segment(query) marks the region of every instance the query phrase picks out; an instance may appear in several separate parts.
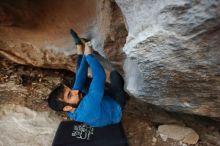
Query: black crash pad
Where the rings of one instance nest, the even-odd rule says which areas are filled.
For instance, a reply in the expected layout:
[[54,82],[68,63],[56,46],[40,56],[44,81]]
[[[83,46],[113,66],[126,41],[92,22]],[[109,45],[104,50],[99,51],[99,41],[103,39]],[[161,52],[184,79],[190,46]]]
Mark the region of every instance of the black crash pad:
[[62,121],[59,126],[56,133],[52,146],[128,146],[126,138],[121,124],[116,124],[103,127],[98,127],[94,128],[82,123],[77,122],[73,121]]

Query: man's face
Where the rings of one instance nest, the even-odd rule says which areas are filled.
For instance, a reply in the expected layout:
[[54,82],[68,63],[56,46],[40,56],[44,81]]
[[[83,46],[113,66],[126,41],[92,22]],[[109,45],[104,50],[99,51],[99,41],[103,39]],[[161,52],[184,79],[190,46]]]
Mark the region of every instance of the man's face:
[[64,102],[71,104],[78,104],[78,103],[80,100],[79,95],[77,94],[78,95],[74,94],[74,90],[71,90],[69,87],[65,86],[64,89],[64,97],[63,98]]

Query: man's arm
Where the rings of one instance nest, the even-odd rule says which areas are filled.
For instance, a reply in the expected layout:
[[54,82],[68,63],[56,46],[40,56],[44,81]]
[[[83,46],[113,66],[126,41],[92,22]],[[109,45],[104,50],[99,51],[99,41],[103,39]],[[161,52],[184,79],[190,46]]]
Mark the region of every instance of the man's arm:
[[88,54],[87,56],[86,54],[86,59],[88,63],[90,66],[92,73],[92,81],[90,85],[89,91],[88,93],[89,97],[91,97],[93,102],[100,103],[104,94],[104,88],[106,76],[105,72],[101,64],[90,54]]
[[76,74],[76,78],[74,83],[74,87],[73,85],[72,89],[77,90],[78,90],[82,91],[84,84],[87,78],[88,70],[88,64],[85,56],[84,55],[80,64],[80,66]]

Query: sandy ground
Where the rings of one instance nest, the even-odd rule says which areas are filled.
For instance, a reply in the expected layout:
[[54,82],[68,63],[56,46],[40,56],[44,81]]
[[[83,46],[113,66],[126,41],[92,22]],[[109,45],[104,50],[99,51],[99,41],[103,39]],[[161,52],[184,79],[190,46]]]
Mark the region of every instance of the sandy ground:
[[[67,119],[65,113],[59,112],[61,113],[55,112],[48,108],[47,103],[47,97],[50,92],[58,83],[63,82],[71,85],[75,74],[64,70],[53,70],[37,68],[15,64],[0,57],[0,113],[0,129],[7,130],[5,131],[11,130],[9,126],[5,128],[4,123],[5,117],[8,116],[7,120],[14,119],[13,116],[18,117],[22,122],[23,126],[31,125],[33,126],[28,126],[29,130],[35,126],[39,126],[38,128],[43,125],[39,124],[42,120],[39,120],[37,125],[31,124],[36,120],[29,120],[29,122],[24,122],[24,121],[28,119],[28,115],[32,116],[40,114],[41,115],[44,122],[53,120],[53,116],[56,117],[52,126],[48,125],[50,137],[52,138],[55,131],[50,129],[56,127],[57,123],[62,119]],[[130,97],[130,99],[125,108],[122,121],[125,132],[130,146],[186,146],[188,145],[181,142],[170,139],[163,141],[157,131],[158,126],[164,124],[176,124],[189,127],[195,130],[199,134],[200,138],[196,146],[211,146],[220,145],[219,138],[220,140],[220,122],[215,119],[215,120],[204,117],[177,113],[168,112],[164,110]],[[1,143],[5,139],[11,139],[16,142],[10,134],[10,132],[0,137]],[[8,106],[19,107],[21,114],[20,118],[16,113],[20,111],[19,110],[6,110]],[[34,143],[36,141],[32,141],[34,145],[46,145],[48,144]],[[13,145],[11,144],[0,143],[0,145]],[[15,128],[13,133],[18,133]],[[21,145],[27,145],[25,142]],[[47,142],[51,142],[50,138]],[[10,111],[8,112],[2,112],[4,111]]]

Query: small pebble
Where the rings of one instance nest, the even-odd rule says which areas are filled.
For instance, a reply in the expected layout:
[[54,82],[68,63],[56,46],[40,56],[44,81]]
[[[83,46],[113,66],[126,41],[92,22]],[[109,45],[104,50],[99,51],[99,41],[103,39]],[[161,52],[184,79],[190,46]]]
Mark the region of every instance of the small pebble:
[[152,128],[151,127],[147,127],[147,130],[152,130]]
[[152,142],[157,142],[157,140],[154,136],[152,139]]
[[181,141],[179,142],[180,146],[189,146]]

